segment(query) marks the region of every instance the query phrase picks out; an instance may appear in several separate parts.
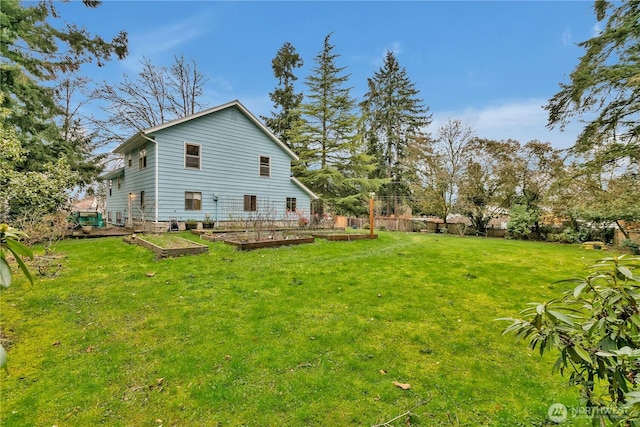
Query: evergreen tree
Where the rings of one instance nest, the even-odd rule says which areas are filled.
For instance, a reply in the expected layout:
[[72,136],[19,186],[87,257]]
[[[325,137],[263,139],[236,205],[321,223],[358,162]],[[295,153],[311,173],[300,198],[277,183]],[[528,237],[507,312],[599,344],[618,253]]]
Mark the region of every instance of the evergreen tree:
[[298,144],[300,161],[297,165],[295,172],[308,187],[318,194],[337,213],[360,213],[362,204],[368,193],[375,190],[376,182],[368,179],[371,169],[371,158],[366,154],[362,137],[357,132],[358,118],[354,111],[357,103],[350,95],[350,88],[345,86],[350,75],[344,73],[345,67],[337,67],[336,62],[339,55],[334,52],[335,45],[330,44],[331,33],[325,37],[323,49],[315,58],[316,65],[306,80],[308,89],[307,101],[301,105],[302,118],[296,126],[297,139],[293,143]]
[[[127,53],[127,33],[121,32],[110,42],[88,33],[86,29],[70,24],[60,27],[53,26],[55,19],[59,17],[53,2],[23,3],[16,0],[3,0],[0,9],[0,56],[0,109],[5,112],[1,118],[4,132],[14,132],[21,144],[20,151],[27,154],[12,163],[16,172],[44,172],[48,165],[64,158],[72,171],[82,172],[74,184],[86,182],[99,170],[83,142],[74,139],[66,140],[64,110],[56,102],[56,93],[51,83],[62,73],[76,72],[82,64],[95,61],[99,66],[114,56],[122,59]],[[101,2],[85,0],[83,4],[94,9]],[[57,122],[62,122],[62,126],[58,126]],[[6,198],[0,194],[1,200]]]
[[560,85],[561,89],[549,102],[546,108],[549,112],[549,127],[558,126],[562,129],[566,123],[575,118],[584,120],[586,125],[577,140],[573,150],[579,153],[586,153],[593,149],[603,148],[612,160],[623,159],[636,164],[640,162],[640,2],[636,1],[613,2],[602,0],[596,0],[595,5],[596,18],[606,25],[595,37],[578,44],[586,50],[572,74],[569,83]]
[[418,97],[419,92],[408,77],[405,69],[401,67],[393,53],[388,50],[383,65],[368,81],[368,90],[361,104],[364,119],[363,130],[370,155],[375,156],[375,170],[372,176],[376,178],[383,178],[388,181],[381,190],[386,201],[386,215],[398,214],[400,198],[409,194],[406,173],[403,168],[404,159],[407,154],[407,147],[409,142],[423,133],[425,127],[431,123],[431,115]]
[[271,99],[274,103],[273,107],[280,111],[272,112],[272,117],[261,117],[269,129],[282,141],[295,151],[295,148],[290,141],[290,133],[295,123],[299,123],[300,115],[299,107],[303,99],[303,93],[295,93],[294,83],[297,79],[293,69],[302,67],[303,60],[290,43],[286,42],[279,50],[272,62],[272,68],[275,76],[278,80],[279,87],[269,94]]

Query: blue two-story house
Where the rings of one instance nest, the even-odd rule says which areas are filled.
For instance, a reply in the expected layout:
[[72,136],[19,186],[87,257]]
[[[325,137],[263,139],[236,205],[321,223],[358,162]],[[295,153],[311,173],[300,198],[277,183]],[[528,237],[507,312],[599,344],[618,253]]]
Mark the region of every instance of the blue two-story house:
[[106,222],[111,224],[143,227],[147,230],[164,231],[177,223],[182,228],[187,220],[221,223],[257,220],[291,222],[304,222],[309,220],[312,200],[318,197],[291,175],[291,161],[298,157],[237,100],[192,115],[141,131],[116,148],[113,152],[124,156],[124,166],[103,176],[107,184]]

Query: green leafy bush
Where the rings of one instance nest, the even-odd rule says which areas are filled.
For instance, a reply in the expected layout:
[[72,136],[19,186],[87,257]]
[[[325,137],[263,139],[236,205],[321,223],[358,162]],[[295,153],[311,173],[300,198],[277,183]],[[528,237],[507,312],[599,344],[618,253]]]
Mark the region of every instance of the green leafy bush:
[[629,248],[632,254],[639,255],[640,255],[640,243],[634,241],[629,239],[626,239],[622,241],[622,245],[625,247]]
[[427,229],[427,225],[424,222],[420,221],[412,221],[412,226],[413,232],[419,232]]
[[510,238],[521,239],[527,239],[531,233],[534,226],[539,217],[538,213],[533,209],[530,208],[523,204],[513,204],[510,209],[510,219],[507,225],[508,235]]
[[[13,257],[21,270],[33,285],[33,278],[21,257],[33,258],[33,252],[19,241],[21,238],[26,236],[25,233],[19,231],[3,223],[0,223],[0,288],[9,288],[12,281],[12,272],[5,252],[9,252]],[[0,368],[8,372],[7,365],[7,354],[4,346],[0,342]]]
[[570,383],[580,388],[582,402],[593,416],[593,425],[603,425],[607,422],[617,425],[637,425],[640,420],[640,277],[637,273],[640,266],[640,257],[628,258],[624,256],[602,259],[589,268],[592,272],[585,277],[560,281],[575,286],[562,297],[542,304],[530,303],[531,307],[521,311],[522,319],[502,319],[513,322],[503,332],[528,341],[531,349],[539,349],[541,355],[555,349],[560,353],[553,369],[563,374],[569,373]]

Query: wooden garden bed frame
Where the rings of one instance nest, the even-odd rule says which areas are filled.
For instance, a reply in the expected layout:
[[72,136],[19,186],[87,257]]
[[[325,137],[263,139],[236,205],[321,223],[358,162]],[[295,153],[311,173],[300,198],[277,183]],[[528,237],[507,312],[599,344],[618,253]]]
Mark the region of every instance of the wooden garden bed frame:
[[209,247],[205,245],[185,239],[180,238],[179,240],[186,242],[189,246],[176,248],[168,248],[162,247],[150,242],[139,236],[131,237],[126,237],[122,240],[131,244],[135,244],[148,249],[155,253],[157,258],[177,257],[185,255],[195,255],[205,253],[209,251]]
[[265,248],[270,248],[282,246],[300,245],[301,244],[314,243],[315,239],[312,237],[291,237],[293,238],[281,239],[274,239],[255,241],[250,240],[244,241],[233,239],[224,240],[224,243],[235,247],[240,250],[249,250]]
[[311,235],[316,238],[320,238],[325,239],[331,241],[349,241],[369,239],[377,239],[379,235],[375,234],[372,235],[368,234],[337,234],[315,233]]

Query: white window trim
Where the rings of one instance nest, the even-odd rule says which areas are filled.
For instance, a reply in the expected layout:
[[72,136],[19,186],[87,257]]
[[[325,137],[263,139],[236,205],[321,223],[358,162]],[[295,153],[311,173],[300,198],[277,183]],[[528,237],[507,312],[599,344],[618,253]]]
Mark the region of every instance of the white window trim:
[[[257,195],[249,194],[245,194],[243,198],[244,198],[243,209],[244,212],[257,212],[258,210],[258,202]],[[247,206],[247,197],[249,202],[248,205],[248,209]]]
[[147,168],[147,154],[146,145],[140,148],[138,156],[138,168],[139,170],[143,170]]
[[[195,170],[201,170],[202,168],[202,145],[197,143],[186,142],[184,143],[183,156],[184,169]],[[187,166],[187,145],[198,146],[199,148],[198,152],[199,152],[198,158],[199,162],[199,167]],[[195,156],[190,156],[193,157]]]
[[[202,196],[202,192],[200,191],[191,191],[187,190],[184,195],[185,205],[187,200],[186,196],[188,192],[192,194],[192,198],[189,200],[192,200],[192,209],[186,209],[186,205],[185,208],[185,212],[194,212],[201,211],[202,209],[202,201],[203,203]],[[193,201],[195,200],[199,200],[200,202],[200,208],[198,209],[193,209]],[[199,193],[199,199],[196,199],[195,195]]]
[[[291,212],[296,212],[297,208],[297,198],[295,197],[286,197],[285,206],[286,211]],[[290,205],[294,205],[291,208]]]
[[[261,178],[270,178],[271,176],[271,171],[272,167],[271,156],[264,155],[260,155],[258,156],[259,164],[259,170],[258,170],[260,179]],[[268,175],[262,175],[262,158],[267,158],[269,161],[269,171]]]

